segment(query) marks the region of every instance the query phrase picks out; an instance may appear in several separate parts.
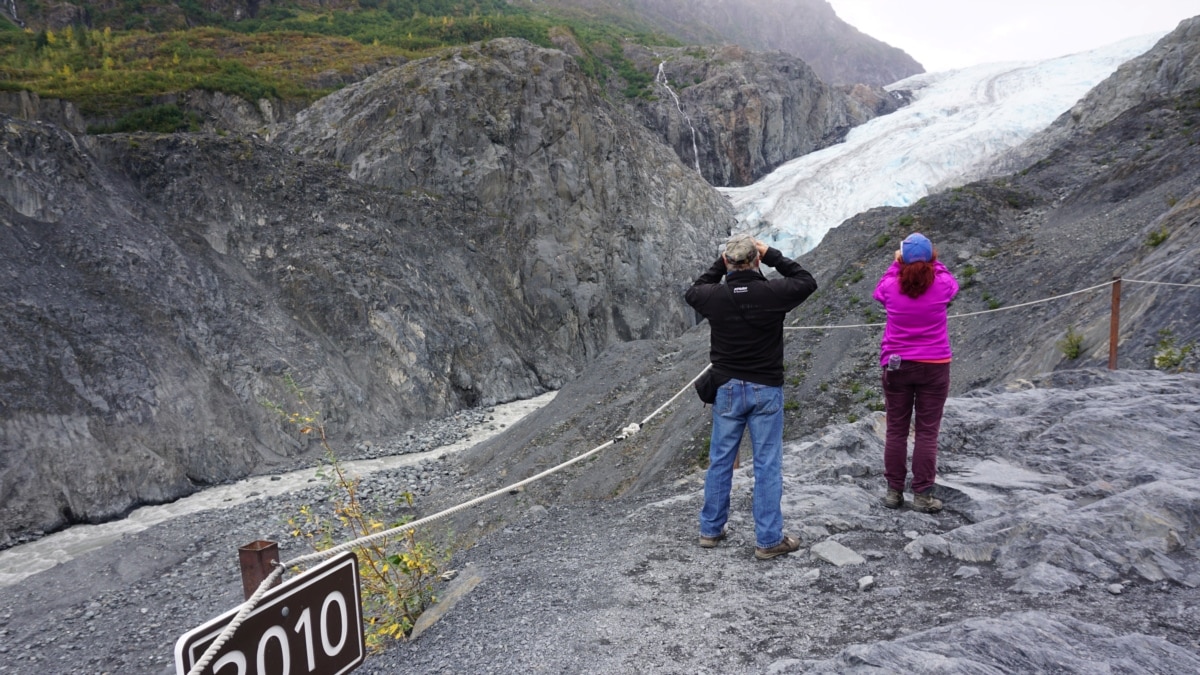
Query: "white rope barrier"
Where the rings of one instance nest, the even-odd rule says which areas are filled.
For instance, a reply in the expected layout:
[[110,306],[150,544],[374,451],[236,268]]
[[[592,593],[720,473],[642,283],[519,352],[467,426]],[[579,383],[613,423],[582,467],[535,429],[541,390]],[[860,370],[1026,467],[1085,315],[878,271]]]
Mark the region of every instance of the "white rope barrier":
[[218,636],[188,672],[188,675],[198,675],[206,669],[213,658],[220,649],[232,636],[253,610],[264,595],[283,572],[284,567],[276,567],[263,581],[252,595],[243,604],[238,612],[223,631]]
[[1123,279],[1124,282],[1137,283],[1149,285],[1156,285],[1180,287],[1193,288],[1200,288],[1200,284],[1186,283],[1163,282],[1133,279]]
[[951,315],[947,318],[961,318],[1015,309],[1053,301],[1059,299],[1092,291],[1112,285],[1115,281],[1109,281],[1091,287],[1058,295],[1038,300],[986,310],[974,312]]
[[[1091,287],[1033,301],[981,311],[948,315],[947,319],[952,319],[968,317],[1021,308],[1048,302],[1075,295],[1092,291],[1112,285],[1115,281],[1109,281]],[[884,323],[870,323],[866,324],[815,326],[786,326],[784,330],[814,330],[860,328],[871,327],[881,327],[887,325]],[[1144,283],[1163,283],[1161,282],[1140,282]]]
[[268,589],[282,573],[284,569],[326,558],[393,536],[410,531],[516,490],[586,459],[638,433],[643,426],[660,414],[682,395],[710,368],[711,363],[666,402],[639,423],[633,423],[625,427],[612,439],[584,453],[533,476],[421,519],[364,537],[349,541],[332,548],[300,556],[285,563],[274,563],[278,566],[260,585],[254,594],[241,605],[238,613],[208,648],[187,675],[199,675],[254,608]]
[[645,418],[639,423],[633,423],[623,428],[619,434],[611,440],[543,472],[422,519],[345,543],[333,548],[298,557],[284,564],[288,567],[329,557],[375,541],[409,531],[523,487],[555,473],[592,456],[605,449],[638,433],[643,426],[660,414],[689,389],[712,365],[709,364],[665,403]]
[[840,325],[824,325],[802,326],[785,326],[783,330],[813,330],[836,329],[847,329],[873,327],[881,327],[885,325],[884,323],[868,323],[866,324]]

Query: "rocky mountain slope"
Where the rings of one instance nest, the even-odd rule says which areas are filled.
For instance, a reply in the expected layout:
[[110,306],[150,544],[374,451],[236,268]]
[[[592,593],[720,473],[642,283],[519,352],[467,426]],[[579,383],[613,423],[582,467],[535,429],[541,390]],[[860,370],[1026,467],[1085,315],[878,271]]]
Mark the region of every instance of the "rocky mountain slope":
[[735,3],[722,0],[637,0],[618,2],[614,0],[522,0],[514,3],[532,8],[551,6],[619,19],[634,17],[650,24],[688,44],[714,44],[731,43],[755,50],[780,50],[799,57],[811,66],[824,82],[834,85],[865,85],[883,86],[924,71],[923,67],[903,51],[868,36],[841,20],[826,0],[743,0]]
[[346,89],[309,111],[274,144],[253,136],[207,134],[75,136],[56,126],[4,118],[0,180],[1,304],[14,309],[0,317],[5,344],[0,395],[0,500],[5,543],[14,535],[122,514],[139,503],[165,500],[304,455],[310,446],[263,401],[297,412],[288,377],[301,385],[340,440],[392,433],[460,408],[528,396],[561,386],[612,342],[675,336],[693,321],[679,297],[696,259],[709,257],[733,223],[727,203],[610,102],[564,53],[507,39],[408,64]]

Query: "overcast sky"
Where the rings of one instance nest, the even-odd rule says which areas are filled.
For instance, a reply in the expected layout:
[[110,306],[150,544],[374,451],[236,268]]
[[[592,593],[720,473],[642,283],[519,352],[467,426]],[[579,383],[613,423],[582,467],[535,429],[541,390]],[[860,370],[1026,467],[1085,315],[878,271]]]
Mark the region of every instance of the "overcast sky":
[[1173,30],[1182,19],[1200,15],[1200,0],[828,0],[840,18],[868,35],[904,50],[932,73],[984,63],[1019,60],[1042,60],[1108,45],[1130,37]]

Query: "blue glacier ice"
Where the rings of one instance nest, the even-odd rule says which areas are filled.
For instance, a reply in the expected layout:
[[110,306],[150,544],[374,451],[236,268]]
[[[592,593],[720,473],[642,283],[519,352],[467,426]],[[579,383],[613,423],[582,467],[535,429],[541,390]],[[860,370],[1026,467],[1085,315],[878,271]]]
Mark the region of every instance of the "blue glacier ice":
[[813,249],[829,230],[855,214],[880,206],[908,206],[933,191],[975,180],[995,155],[1017,145],[1044,128],[1127,61],[1149,50],[1165,33],[1134,37],[1099,49],[1043,61],[984,64],[958,70],[917,75],[885,87],[890,91],[910,90],[913,98],[911,105],[852,129],[843,143],[788,161],[753,185],[739,188],[721,188],[735,209],[741,231],[748,231],[793,257]]

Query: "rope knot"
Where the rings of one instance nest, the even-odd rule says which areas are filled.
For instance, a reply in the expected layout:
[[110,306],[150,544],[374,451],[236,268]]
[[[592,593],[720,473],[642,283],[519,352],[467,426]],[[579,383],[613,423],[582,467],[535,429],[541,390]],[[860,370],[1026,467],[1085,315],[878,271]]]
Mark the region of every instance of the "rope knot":
[[622,441],[634,435],[640,431],[641,425],[638,423],[633,423],[622,429],[621,433],[616,438],[617,441]]

